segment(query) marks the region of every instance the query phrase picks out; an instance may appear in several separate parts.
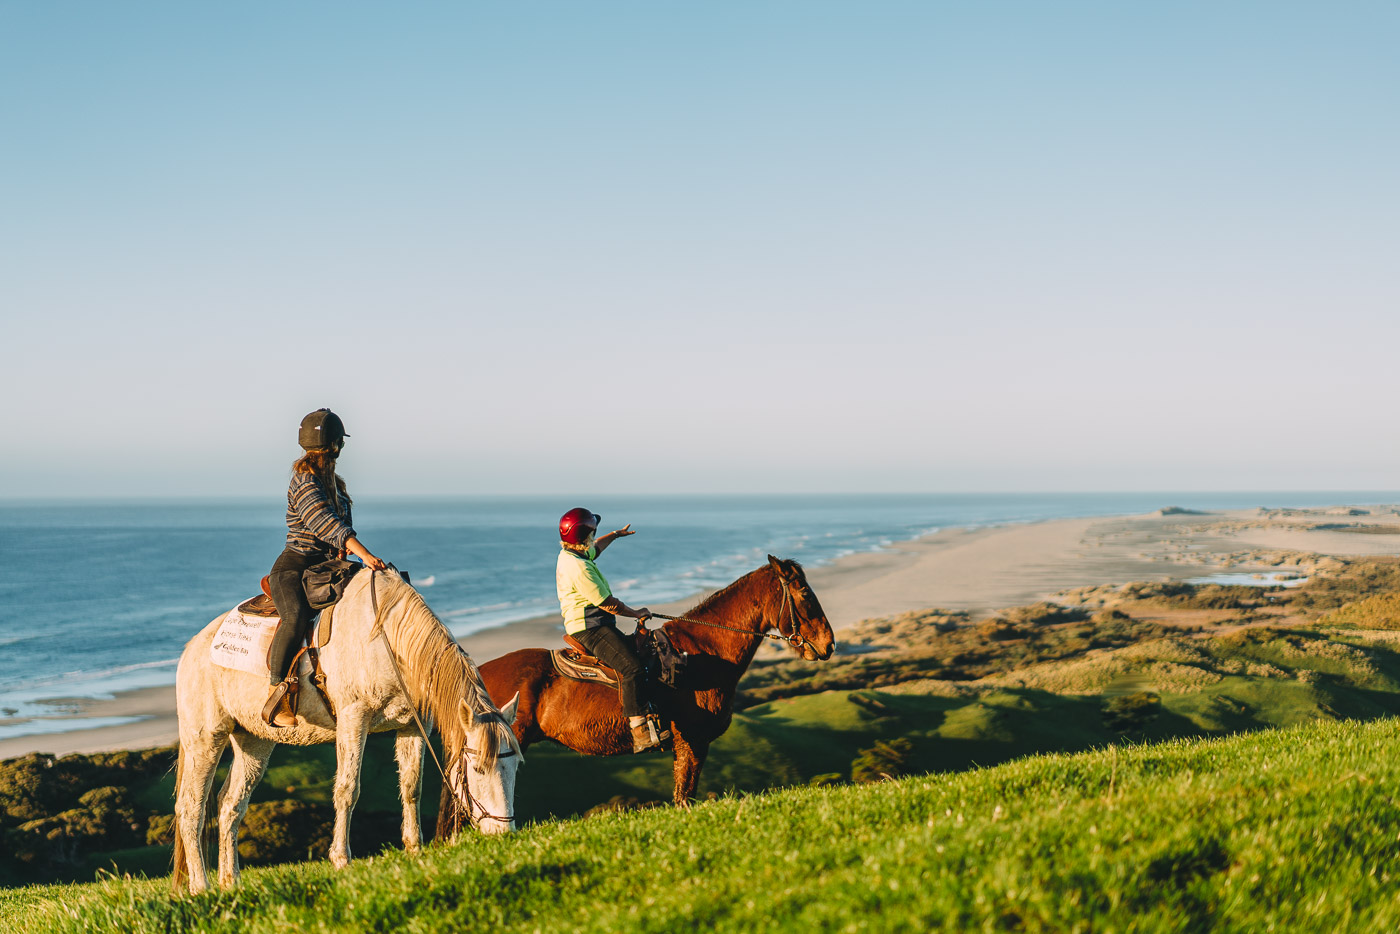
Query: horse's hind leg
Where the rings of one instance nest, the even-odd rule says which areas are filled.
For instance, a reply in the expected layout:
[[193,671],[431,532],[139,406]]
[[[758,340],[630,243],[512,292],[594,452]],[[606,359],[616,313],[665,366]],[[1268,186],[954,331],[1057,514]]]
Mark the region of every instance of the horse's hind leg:
[[222,730],[182,732],[175,809],[175,823],[180,845],[177,850],[185,859],[190,893],[204,892],[208,887],[204,832],[207,821],[207,806],[217,766],[228,739],[228,733]]
[[399,770],[399,786],[403,810],[402,839],[405,851],[416,852],[421,848],[421,831],[419,807],[424,750],[424,741],[415,728],[398,731],[396,735],[395,752]]
[[350,817],[358,797],[362,759],[370,722],[375,712],[366,704],[358,702],[346,706],[338,713],[336,735],[337,767],[334,785],[333,800],[336,812],[332,842],[329,855],[330,862],[337,868],[344,868],[349,864],[351,857],[348,837]]
[[246,813],[252,791],[263,776],[275,743],[240,731],[231,735],[233,753],[231,766],[219,797],[218,878],[221,886],[228,888],[237,883],[240,868],[237,849],[237,838],[239,827]]

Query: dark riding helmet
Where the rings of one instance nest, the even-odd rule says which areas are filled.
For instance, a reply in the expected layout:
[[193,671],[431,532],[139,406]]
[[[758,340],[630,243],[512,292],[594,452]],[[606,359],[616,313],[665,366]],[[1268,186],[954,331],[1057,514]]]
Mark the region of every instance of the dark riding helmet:
[[559,521],[559,539],[567,544],[580,545],[586,540],[590,532],[595,532],[602,517],[582,507],[576,507],[565,513]]
[[340,418],[328,408],[321,408],[305,416],[301,422],[299,431],[298,442],[303,449],[309,450],[333,447],[345,438],[349,437]]

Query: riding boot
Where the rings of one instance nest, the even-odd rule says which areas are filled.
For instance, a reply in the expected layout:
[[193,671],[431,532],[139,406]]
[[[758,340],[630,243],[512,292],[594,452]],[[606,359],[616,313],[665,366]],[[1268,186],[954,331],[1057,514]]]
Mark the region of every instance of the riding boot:
[[632,740],[634,753],[646,752],[654,748],[659,748],[659,743],[654,737],[652,729],[645,716],[635,716],[628,718],[630,732]]
[[299,681],[294,675],[273,686],[268,700],[262,711],[262,718],[268,725],[278,729],[297,726],[297,712],[299,692]]

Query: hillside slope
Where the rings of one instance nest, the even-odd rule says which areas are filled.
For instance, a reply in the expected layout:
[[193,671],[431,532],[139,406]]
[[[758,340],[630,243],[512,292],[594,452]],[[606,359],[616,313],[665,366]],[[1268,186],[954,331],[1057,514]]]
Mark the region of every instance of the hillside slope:
[[374,930],[655,931],[686,929],[827,931],[961,929],[1141,931],[1216,930],[1394,930],[1400,923],[1400,738],[1394,720],[1326,723],[1205,740],[1180,740],[1067,755],[1043,755],[957,775],[921,776],[877,785],[795,789],[700,804],[688,813],[666,809],[537,824],[510,838],[470,837],[415,857],[392,851],[336,873],[323,861],[248,871],[239,891],[171,899],[164,880],[123,880],[0,891],[0,912],[16,932],[237,932]]

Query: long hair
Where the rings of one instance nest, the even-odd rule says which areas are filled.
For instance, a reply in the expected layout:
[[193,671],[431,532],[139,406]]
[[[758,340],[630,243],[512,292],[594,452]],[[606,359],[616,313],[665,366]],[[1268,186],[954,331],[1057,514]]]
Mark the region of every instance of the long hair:
[[334,492],[347,505],[352,504],[345,482],[335,471],[339,450],[339,446],[330,448],[320,448],[310,449],[293,464],[293,473],[310,473],[328,493]]

